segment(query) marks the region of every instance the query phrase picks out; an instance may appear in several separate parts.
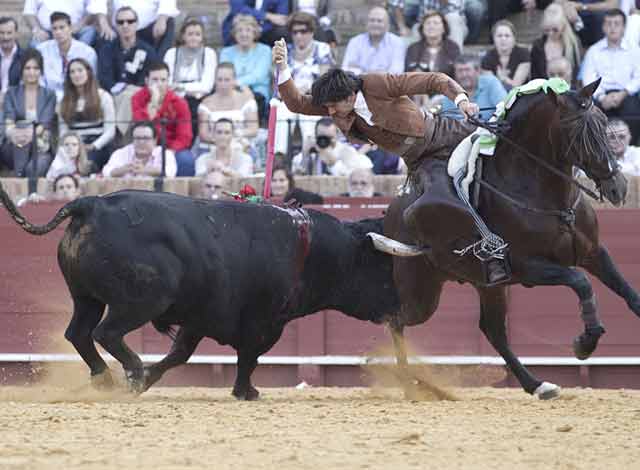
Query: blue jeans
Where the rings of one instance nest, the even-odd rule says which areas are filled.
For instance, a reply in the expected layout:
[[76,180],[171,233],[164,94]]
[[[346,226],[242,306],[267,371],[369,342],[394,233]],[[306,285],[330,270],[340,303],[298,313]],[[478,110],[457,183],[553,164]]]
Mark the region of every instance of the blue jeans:
[[177,176],[184,176],[188,177],[191,176],[195,176],[195,160],[192,153],[189,149],[183,149],[185,150],[176,151],[175,155],[177,166]]
[[479,36],[487,14],[488,7],[487,0],[464,0],[464,12],[466,17],[468,30],[468,35],[466,39],[467,42],[474,42]]

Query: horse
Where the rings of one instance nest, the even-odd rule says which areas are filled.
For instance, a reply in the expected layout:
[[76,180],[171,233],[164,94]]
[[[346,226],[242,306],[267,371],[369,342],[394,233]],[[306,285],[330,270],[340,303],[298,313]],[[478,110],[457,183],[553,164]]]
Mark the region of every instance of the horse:
[[593,103],[592,96],[598,85],[597,81],[579,90],[556,93],[551,89],[519,97],[497,128],[498,139],[493,157],[483,159],[483,175],[475,177],[474,186],[481,185],[476,209],[490,228],[509,243],[510,280],[500,285],[487,285],[485,273],[471,250],[464,251],[478,240],[466,234],[477,233],[473,227],[461,225],[460,210],[467,210],[455,195],[452,180],[447,176],[446,160],[426,159],[420,164],[410,192],[397,198],[390,204],[385,217],[384,232],[395,249],[388,251],[382,243],[379,248],[394,255],[394,278],[403,308],[390,324],[395,345],[398,364],[407,374],[407,357],[402,335],[404,327],[425,323],[437,309],[444,282],[455,281],[472,284],[480,297],[480,329],[527,393],[546,400],[558,396],[561,390],[557,385],[539,380],[524,367],[508,345],[505,326],[507,285],[520,284],[526,287],[563,285],[571,288],[579,298],[581,314],[585,329],[573,342],[574,354],[580,359],[586,359],[595,351],[599,339],[604,332],[590,280],[577,266],[595,276],[626,301],[629,308],[640,317],[640,298],[617,269],[606,249],[599,241],[596,214],[573,178],[574,166],[582,169],[607,200],[619,206],[626,196],[626,181],[619,171],[605,137],[607,121],[605,116]]

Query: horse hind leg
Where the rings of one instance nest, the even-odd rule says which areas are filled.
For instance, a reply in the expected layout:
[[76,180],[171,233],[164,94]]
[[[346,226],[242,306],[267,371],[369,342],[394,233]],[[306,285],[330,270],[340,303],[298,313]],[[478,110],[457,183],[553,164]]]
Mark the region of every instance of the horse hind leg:
[[506,298],[506,289],[502,287],[494,287],[490,288],[477,288],[480,298],[481,315],[479,327],[491,344],[504,360],[510,370],[515,376],[525,391],[536,396],[541,399],[550,399],[558,396],[560,389],[557,385],[547,382],[543,382],[536,378],[528,371],[509,347],[507,339],[505,322],[507,305]]
[[575,269],[559,265],[543,260],[529,260],[526,264],[521,277],[523,285],[545,285],[550,286],[563,285],[569,287],[577,294],[580,304],[581,316],[584,326],[584,332],[575,338],[573,342],[573,349],[575,357],[581,360],[587,359],[596,350],[600,337],[606,332],[600,320],[595,296],[591,283],[585,273]]
[[640,297],[637,292],[633,289],[619,271],[610,256],[607,249],[603,245],[599,245],[593,257],[581,264],[587,271],[595,276],[610,289],[625,300],[630,309],[640,318]]

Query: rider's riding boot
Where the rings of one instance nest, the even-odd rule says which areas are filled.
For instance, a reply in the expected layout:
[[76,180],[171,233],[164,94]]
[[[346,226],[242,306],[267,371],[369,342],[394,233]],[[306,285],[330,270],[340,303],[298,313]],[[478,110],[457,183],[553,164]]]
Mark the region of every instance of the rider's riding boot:
[[499,259],[495,258],[488,261],[486,266],[487,272],[487,278],[488,284],[493,285],[506,281],[510,278],[509,272],[506,266],[506,261],[503,259]]

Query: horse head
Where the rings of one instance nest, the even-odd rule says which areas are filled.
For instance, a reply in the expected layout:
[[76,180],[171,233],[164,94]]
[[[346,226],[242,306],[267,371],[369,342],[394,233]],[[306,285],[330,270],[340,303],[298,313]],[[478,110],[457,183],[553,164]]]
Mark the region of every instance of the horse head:
[[600,190],[602,195],[614,205],[619,205],[625,200],[627,189],[627,181],[619,170],[616,160],[606,137],[607,118],[604,114],[593,102],[593,94],[600,84],[600,78],[577,91],[573,91],[557,95],[550,90],[550,95],[557,105],[557,119],[552,127],[553,141],[562,163],[569,163],[580,168],[593,181]]

